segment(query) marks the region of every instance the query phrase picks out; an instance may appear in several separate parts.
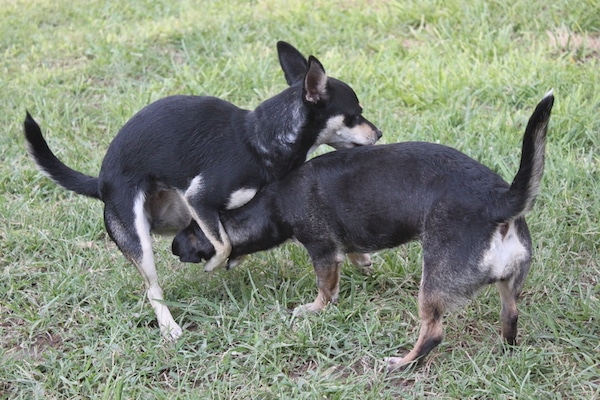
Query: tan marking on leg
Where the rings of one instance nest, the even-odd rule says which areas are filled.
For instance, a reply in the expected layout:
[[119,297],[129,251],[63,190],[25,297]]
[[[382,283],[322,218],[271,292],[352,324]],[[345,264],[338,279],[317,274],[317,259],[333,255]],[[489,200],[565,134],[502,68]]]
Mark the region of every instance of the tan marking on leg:
[[386,359],[390,370],[406,367],[415,361],[419,362],[434,348],[442,341],[443,333],[442,317],[444,308],[443,303],[433,299],[425,298],[421,291],[419,295],[419,313],[421,320],[421,326],[418,340],[413,349],[405,357],[390,357]]
[[209,272],[219,267],[225,266],[228,258],[231,252],[231,242],[221,222],[219,220],[219,234],[222,240],[220,240],[212,234],[205,223],[198,215],[194,208],[190,206],[189,208],[192,217],[215,249],[215,255],[206,262],[204,270]]
[[341,266],[342,260],[337,260],[328,265],[315,265],[315,270],[317,277],[318,294],[313,302],[297,307],[294,311],[294,315],[302,314],[307,312],[314,313],[318,312],[324,309],[327,304],[337,302],[339,293],[339,285]]
[[516,344],[517,328],[517,324],[519,312],[518,311],[516,301],[518,294],[514,293],[510,286],[510,281],[498,281],[496,286],[500,294],[502,306],[501,313],[501,329],[502,335],[508,344],[512,345]]
[[212,242],[215,249],[215,255],[211,259],[206,262],[204,269],[205,271],[209,272],[219,267],[226,266],[228,258],[231,253],[232,246],[229,238],[221,222],[219,220],[219,233],[222,239],[222,242]]

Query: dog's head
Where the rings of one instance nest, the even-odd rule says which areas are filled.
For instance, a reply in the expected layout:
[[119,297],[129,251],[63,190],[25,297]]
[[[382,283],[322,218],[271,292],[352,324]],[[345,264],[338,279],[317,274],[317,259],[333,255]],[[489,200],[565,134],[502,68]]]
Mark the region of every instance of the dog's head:
[[181,262],[199,263],[203,260],[207,260],[215,255],[215,248],[204,234],[196,222],[192,220],[192,222],[183,230],[178,233],[173,240],[172,245],[172,251],[174,255],[179,256]]
[[295,48],[286,42],[280,41],[277,45],[279,60],[287,82],[290,86],[297,85],[302,85],[302,94],[304,103],[315,110],[317,114],[321,116],[319,133],[312,150],[321,144],[327,144],[337,149],[374,144],[382,135],[381,131],[373,124],[362,116],[362,108],[353,89],[342,81],[327,76],[324,68],[317,58],[309,56],[308,60]]

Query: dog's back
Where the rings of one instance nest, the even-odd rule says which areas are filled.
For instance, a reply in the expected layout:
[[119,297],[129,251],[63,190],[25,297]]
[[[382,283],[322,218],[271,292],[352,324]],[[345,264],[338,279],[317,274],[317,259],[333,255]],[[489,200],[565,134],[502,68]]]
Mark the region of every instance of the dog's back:
[[[424,229],[433,227],[440,222],[439,217],[456,219],[458,223],[465,218],[465,211],[469,211],[469,218],[489,219],[482,204],[488,205],[490,194],[506,192],[510,187],[501,177],[474,160],[452,148],[431,143],[413,142],[386,145],[327,154],[316,158],[306,165],[288,175],[274,190],[284,198],[300,197],[300,200],[282,202],[282,215],[291,216],[290,225],[294,227],[294,236],[303,244],[315,242],[331,241],[337,244],[344,253],[367,252],[393,247],[411,240],[420,239]],[[303,209],[298,209],[298,204],[302,205]]]
[[[239,180],[250,186],[259,186],[268,180],[259,160],[248,155],[245,144],[254,142],[253,132],[244,128],[245,119],[249,112],[219,98],[208,96],[177,95],[160,99],[146,106],[132,117],[121,129],[109,146],[99,174],[100,181],[122,188],[128,184],[143,185],[146,181],[154,183],[164,182],[169,187],[184,191],[199,171],[203,171],[205,179],[211,178],[216,182],[208,182],[216,188],[220,187],[217,183],[226,180]],[[235,163],[236,168],[224,168],[231,163]],[[239,174],[245,170],[243,179],[233,174]]]

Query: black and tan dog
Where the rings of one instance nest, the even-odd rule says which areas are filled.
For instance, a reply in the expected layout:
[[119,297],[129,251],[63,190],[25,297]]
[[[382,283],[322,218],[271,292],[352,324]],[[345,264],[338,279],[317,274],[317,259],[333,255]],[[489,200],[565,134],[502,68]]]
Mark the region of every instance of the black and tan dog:
[[266,183],[279,179],[306,160],[308,154],[320,144],[327,144],[337,149],[374,144],[381,135],[380,131],[362,116],[362,109],[354,92],[347,84],[327,76],[321,63],[312,56],[307,59],[291,45],[280,41],[277,46],[281,66],[290,87],[259,105],[254,111],[243,110],[221,99],[202,96],[173,96],[156,101],[140,111],[123,126],[110,145],[97,178],[72,170],[55,157],[42,136],[39,126],[28,113],[24,124],[28,150],[38,166],[56,183],[79,194],[102,200],[105,204],[104,215],[106,230],[125,256],[135,265],[144,279],[149,300],[156,313],[161,332],[168,340],[179,337],[182,331],[163,302],[163,293],[159,284],[153,256],[150,231],[175,233],[184,228],[193,220],[209,239],[216,250],[204,269],[211,270],[227,262],[231,246],[219,218],[219,211],[236,208],[245,203]]
[[[516,342],[518,313],[516,304],[531,263],[531,239],[524,217],[531,209],[538,193],[543,171],[546,134],[554,98],[550,91],[538,105],[528,123],[523,140],[520,168],[510,185],[488,168],[458,151],[441,145],[417,142],[394,144],[343,150],[317,157],[288,174],[284,179],[266,186],[245,206],[221,214],[221,219],[232,244],[232,257],[271,248],[293,237],[305,246],[312,260],[317,277],[318,295],[313,302],[300,307],[295,311],[318,311],[338,298],[340,270],[345,254],[366,253],[399,245],[417,239],[422,243],[424,261],[419,296],[420,334],[414,349],[404,357],[388,358],[390,369],[422,360],[442,339],[442,318],[445,313],[465,303],[484,285],[495,283],[502,299],[501,319],[503,336],[510,345]],[[174,238],[173,251],[183,261],[198,262],[213,255],[215,250],[199,229],[193,224]]]

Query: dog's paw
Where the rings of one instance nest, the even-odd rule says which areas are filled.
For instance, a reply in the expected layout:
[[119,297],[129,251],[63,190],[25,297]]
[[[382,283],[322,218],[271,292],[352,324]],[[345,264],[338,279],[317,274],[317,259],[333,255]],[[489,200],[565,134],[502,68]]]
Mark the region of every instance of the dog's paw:
[[389,372],[393,372],[402,371],[414,365],[414,362],[410,361],[405,361],[404,357],[388,357],[383,360],[386,362],[387,366],[387,371]]
[[226,268],[228,270],[235,268],[241,264],[246,257],[247,256],[241,256],[234,259],[229,259],[227,263]]
[[211,258],[206,262],[204,269],[205,272],[210,272],[220,267],[224,267],[227,263],[227,259],[222,259],[215,256]]
[[183,332],[182,328],[177,324],[173,322],[173,323],[168,326],[161,326],[161,334],[164,339],[169,342],[173,342],[178,340],[180,336],[184,333]]
[[306,305],[302,305],[304,306],[299,306],[294,308],[292,312],[292,316],[295,317],[303,316],[310,313],[310,312],[306,307]]
[[320,312],[324,307],[320,306],[317,302],[312,302],[314,303],[308,303],[304,305],[299,306],[294,309],[292,313],[293,316],[296,317],[309,314],[314,314]]

